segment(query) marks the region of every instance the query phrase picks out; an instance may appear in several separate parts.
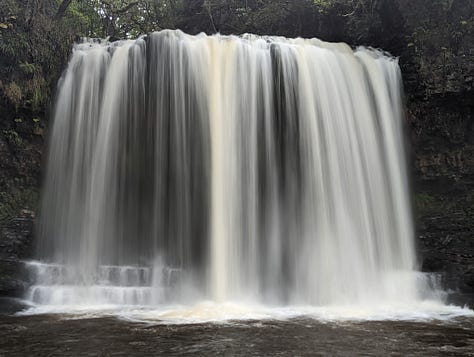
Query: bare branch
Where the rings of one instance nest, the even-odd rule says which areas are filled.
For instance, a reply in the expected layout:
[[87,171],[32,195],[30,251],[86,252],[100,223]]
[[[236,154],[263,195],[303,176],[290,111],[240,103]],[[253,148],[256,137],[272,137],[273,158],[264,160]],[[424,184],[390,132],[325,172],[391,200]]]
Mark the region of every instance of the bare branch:
[[124,7],[115,11],[116,14],[121,14],[126,12],[133,7],[139,4],[139,1],[135,1],[135,2],[130,3]]
[[211,2],[209,0],[204,2],[204,6],[206,9],[212,26],[215,33],[217,33],[218,32],[214,23],[214,22],[211,10]]
[[63,0],[60,5],[54,17],[55,20],[59,20],[64,16],[67,9],[72,1],[73,0]]

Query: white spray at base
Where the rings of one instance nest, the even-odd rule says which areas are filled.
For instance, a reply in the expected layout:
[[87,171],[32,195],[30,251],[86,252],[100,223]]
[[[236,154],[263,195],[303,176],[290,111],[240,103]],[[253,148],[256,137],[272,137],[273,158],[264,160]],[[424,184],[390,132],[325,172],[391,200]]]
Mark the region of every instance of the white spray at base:
[[[180,316],[191,321],[270,316],[285,312],[344,318],[379,316],[387,319],[408,316],[447,312],[433,278],[415,271],[415,253],[402,130],[403,113],[400,71],[396,60],[379,51],[363,48],[352,51],[347,45],[327,43],[314,39],[288,39],[279,37],[186,35],[179,31],[162,31],[134,40],[111,43],[86,42],[76,45],[67,69],[60,82],[52,128],[39,231],[38,261],[27,264],[33,283],[25,298],[37,306],[31,312],[131,311],[166,320],[166,316]],[[453,315],[471,311],[453,307]]]

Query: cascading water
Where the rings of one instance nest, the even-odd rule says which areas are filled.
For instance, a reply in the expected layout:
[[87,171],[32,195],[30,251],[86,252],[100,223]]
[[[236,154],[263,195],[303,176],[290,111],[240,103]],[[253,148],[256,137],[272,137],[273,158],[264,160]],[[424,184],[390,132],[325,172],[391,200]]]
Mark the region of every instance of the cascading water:
[[220,303],[231,301],[277,305],[306,305],[317,306],[412,302],[421,300],[427,289],[423,279],[416,273],[411,215],[403,150],[401,80],[397,60],[379,51],[363,48],[352,51],[347,45],[278,37],[186,35],[179,31],[164,31],[134,40],[109,43],[87,42],[76,45],[70,62],[60,82],[52,130],[39,233],[39,261],[29,264],[35,282],[28,292],[28,299],[42,305],[161,305],[171,303],[191,303],[207,299]]

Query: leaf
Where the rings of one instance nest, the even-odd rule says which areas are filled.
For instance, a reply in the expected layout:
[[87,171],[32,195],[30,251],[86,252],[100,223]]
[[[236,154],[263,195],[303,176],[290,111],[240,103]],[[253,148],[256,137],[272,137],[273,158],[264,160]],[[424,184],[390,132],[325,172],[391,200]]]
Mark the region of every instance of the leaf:
[[21,62],[19,66],[21,70],[28,74],[34,73],[37,69],[35,65],[30,63],[25,62]]

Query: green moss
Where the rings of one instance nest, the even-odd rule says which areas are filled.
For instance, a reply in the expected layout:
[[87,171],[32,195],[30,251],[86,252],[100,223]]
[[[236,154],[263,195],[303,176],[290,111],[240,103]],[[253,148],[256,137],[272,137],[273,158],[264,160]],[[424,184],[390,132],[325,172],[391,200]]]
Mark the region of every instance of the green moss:
[[3,135],[7,140],[9,143],[14,145],[18,147],[23,145],[23,141],[22,139],[16,131],[12,129],[7,129],[9,130],[4,130],[2,131]]
[[435,197],[427,193],[419,193],[414,196],[416,206],[428,206],[431,204],[435,201]]
[[425,192],[416,193],[413,197],[413,202],[415,214],[418,216],[432,215],[438,212],[443,209],[444,202],[443,202],[442,198]]

